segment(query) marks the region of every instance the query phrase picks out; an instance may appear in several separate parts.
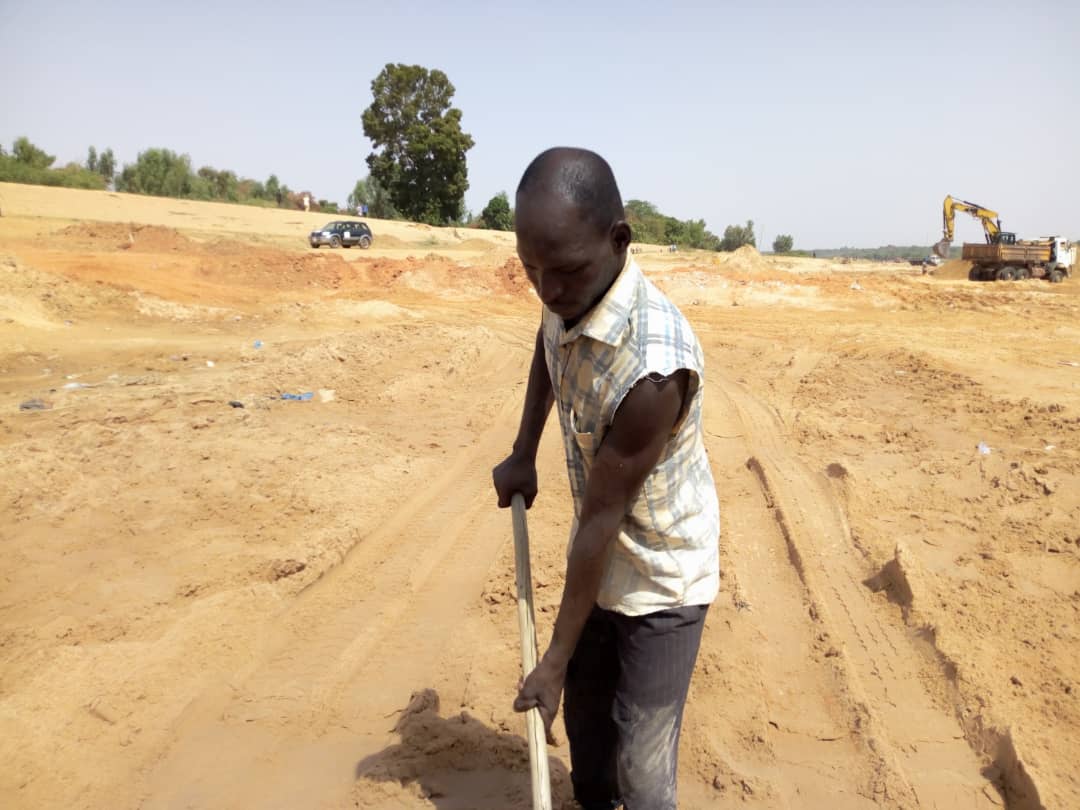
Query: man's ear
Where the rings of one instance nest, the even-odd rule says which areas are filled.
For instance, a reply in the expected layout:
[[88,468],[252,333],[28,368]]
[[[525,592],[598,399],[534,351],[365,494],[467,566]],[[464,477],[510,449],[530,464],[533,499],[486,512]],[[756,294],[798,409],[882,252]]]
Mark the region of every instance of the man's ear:
[[630,226],[625,220],[620,220],[612,225],[611,234],[611,240],[615,253],[622,253],[627,250],[632,240],[632,231]]

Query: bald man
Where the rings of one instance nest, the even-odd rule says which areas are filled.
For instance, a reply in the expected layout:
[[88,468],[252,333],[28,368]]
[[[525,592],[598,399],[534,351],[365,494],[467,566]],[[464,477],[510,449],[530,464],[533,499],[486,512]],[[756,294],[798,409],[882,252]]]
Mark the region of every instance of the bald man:
[[550,645],[534,671],[526,676],[513,707],[520,712],[538,706],[549,734],[563,691],[575,797],[585,810],[666,810],[676,807],[677,750],[685,701],[707,609],[719,590],[719,508],[702,435],[703,359],[700,345],[682,314],[643,274],[628,253],[631,236],[612,169],[598,154],[562,147],[541,153],[527,168],[517,190],[515,220],[518,254],[543,305],[520,427],[511,454],[492,471],[500,507],[508,506],[514,492],[521,492],[530,507],[538,491],[535,457],[546,419],[554,404],[558,413],[574,505],[565,585]]

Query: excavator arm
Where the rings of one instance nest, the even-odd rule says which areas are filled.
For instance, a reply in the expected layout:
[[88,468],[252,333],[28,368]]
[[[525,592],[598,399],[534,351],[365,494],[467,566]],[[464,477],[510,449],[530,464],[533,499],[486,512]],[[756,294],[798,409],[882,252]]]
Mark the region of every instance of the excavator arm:
[[954,227],[955,211],[965,212],[980,220],[983,227],[987,243],[991,244],[999,241],[1001,234],[1001,228],[999,214],[975,203],[961,200],[955,200],[950,196],[946,196],[943,207],[943,238],[934,247],[934,252],[943,258],[947,258],[950,245],[954,237]]

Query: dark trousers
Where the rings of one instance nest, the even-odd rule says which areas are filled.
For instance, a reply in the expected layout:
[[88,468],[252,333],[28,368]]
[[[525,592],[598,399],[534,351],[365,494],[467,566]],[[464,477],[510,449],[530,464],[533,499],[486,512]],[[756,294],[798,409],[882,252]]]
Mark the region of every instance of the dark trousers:
[[633,617],[594,607],[568,666],[564,692],[564,716],[571,751],[572,777],[575,798],[585,810],[610,810],[622,804],[628,810],[674,810],[676,806],[676,778],[678,746],[683,710],[701,639],[707,605],[679,608]]

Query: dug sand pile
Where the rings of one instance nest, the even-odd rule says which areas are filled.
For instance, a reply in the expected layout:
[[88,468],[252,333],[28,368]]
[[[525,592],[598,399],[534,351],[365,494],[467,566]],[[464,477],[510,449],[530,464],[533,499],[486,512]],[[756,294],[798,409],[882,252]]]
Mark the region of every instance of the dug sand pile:
[[189,251],[197,244],[173,228],[155,225],[105,222],[83,222],[71,225],[61,230],[58,235],[70,244],[88,248],[134,250],[142,252],[174,252]]
[[932,273],[933,277],[943,280],[966,280],[973,263],[960,259],[955,259],[946,262],[939,267]]
[[727,269],[746,272],[757,272],[773,268],[772,263],[758,252],[756,248],[750,245],[744,245],[733,252],[722,255],[720,259],[721,265]]

